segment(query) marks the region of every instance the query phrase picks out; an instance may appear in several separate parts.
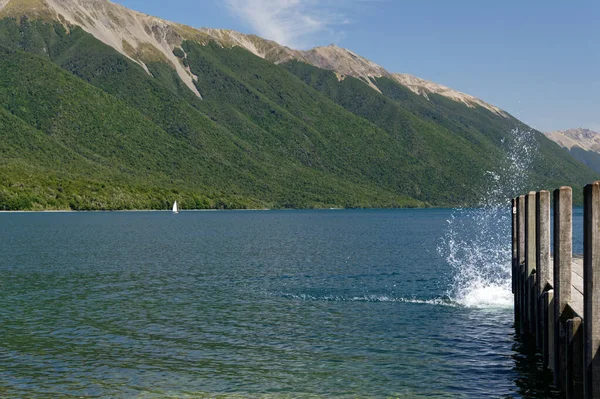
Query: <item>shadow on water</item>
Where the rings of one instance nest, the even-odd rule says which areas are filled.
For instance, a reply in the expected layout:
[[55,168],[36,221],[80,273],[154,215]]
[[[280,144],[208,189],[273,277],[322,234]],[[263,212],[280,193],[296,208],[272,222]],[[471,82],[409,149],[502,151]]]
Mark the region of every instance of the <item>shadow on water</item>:
[[550,370],[544,369],[542,356],[535,350],[535,341],[525,337],[520,336],[515,329],[513,349],[514,371],[518,374],[514,381],[517,388],[517,392],[522,398],[531,399],[561,399],[565,396],[555,388],[553,384],[553,375]]

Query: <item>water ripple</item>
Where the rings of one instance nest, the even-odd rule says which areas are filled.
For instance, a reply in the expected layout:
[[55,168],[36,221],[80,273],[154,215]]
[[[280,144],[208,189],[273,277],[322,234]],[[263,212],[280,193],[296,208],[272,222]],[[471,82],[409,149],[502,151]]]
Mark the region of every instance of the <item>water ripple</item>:
[[423,245],[434,248],[450,211],[431,210],[423,211],[397,211],[180,213],[177,218],[159,213],[0,215],[0,324],[0,397],[57,398],[325,398],[459,398],[504,397],[549,398],[554,394],[543,387],[545,375],[531,375],[531,359],[515,341],[511,309],[499,307],[468,307],[446,295],[453,276],[451,267],[434,251],[418,251]]

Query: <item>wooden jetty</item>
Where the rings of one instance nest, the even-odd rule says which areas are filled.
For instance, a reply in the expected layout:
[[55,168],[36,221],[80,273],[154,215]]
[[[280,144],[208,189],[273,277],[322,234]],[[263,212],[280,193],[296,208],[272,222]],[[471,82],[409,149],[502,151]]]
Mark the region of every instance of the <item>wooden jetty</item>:
[[582,256],[574,256],[572,252],[572,188],[563,186],[553,192],[553,237],[551,237],[551,195],[549,191],[532,192],[512,200],[513,215],[512,220],[512,283],[515,305],[515,325],[520,335],[529,338],[531,345],[535,344],[543,356],[543,365],[553,371],[555,385],[565,393],[567,398],[600,399],[600,181],[584,187],[584,250]]

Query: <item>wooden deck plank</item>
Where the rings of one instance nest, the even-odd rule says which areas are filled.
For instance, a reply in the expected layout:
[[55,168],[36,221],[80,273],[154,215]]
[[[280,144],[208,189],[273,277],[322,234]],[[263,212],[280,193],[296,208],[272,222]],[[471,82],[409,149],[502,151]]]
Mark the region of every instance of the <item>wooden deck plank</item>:
[[[573,289],[572,290],[572,296],[571,300],[569,304],[579,317],[583,318],[583,293],[584,289],[583,280],[583,257],[580,255],[573,255],[572,266],[572,276],[571,281]],[[553,264],[553,259],[551,259],[551,264]]]
[[581,256],[573,256],[572,267],[572,271],[578,275],[583,278],[583,257]]
[[582,257],[574,256],[572,264],[572,285],[573,289],[570,304],[571,307],[579,317],[583,318],[584,306],[583,304],[584,300],[583,293],[584,289],[583,278],[583,261]]

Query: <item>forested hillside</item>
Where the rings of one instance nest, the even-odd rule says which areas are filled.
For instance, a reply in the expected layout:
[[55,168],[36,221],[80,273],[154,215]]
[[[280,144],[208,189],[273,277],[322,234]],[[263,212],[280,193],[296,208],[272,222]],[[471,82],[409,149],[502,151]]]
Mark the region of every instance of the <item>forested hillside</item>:
[[[172,53],[193,75],[199,98],[180,78],[172,62],[151,51],[144,55],[146,69],[77,26],[28,18],[4,18],[0,26],[0,209],[166,209],[172,201],[179,200],[183,208],[399,207],[476,205],[481,191],[486,189],[486,171],[498,170],[506,161],[505,138],[513,128],[527,128],[514,118],[502,116],[481,107],[470,107],[441,96],[421,97],[386,76],[377,80],[378,91],[351,76],[341,80],[334,73],[294,60],[279,66],[240,47],[225,47],[216,42],[183,41]],[[539,151],[533,163],[531,187],[583,184],[596,178],[596,174],[542,135],[537,135]]]

